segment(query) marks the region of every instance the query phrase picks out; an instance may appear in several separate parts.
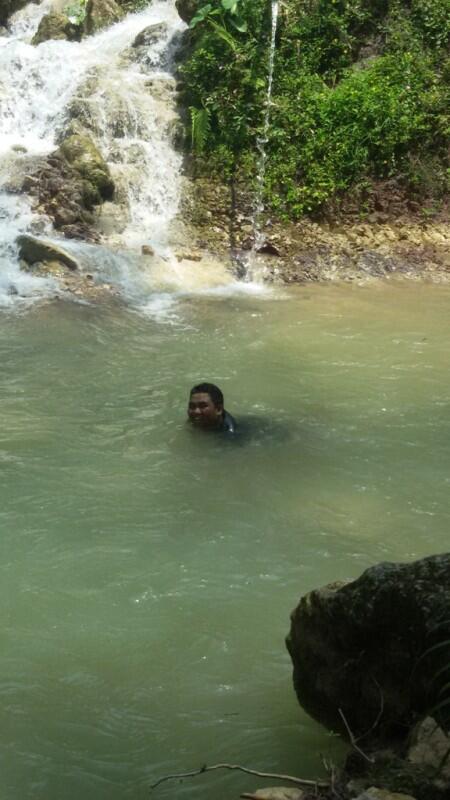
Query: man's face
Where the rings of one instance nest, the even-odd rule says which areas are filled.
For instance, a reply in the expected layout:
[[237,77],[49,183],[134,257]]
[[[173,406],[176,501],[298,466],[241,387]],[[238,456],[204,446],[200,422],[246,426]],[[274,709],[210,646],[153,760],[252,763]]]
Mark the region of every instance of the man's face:
[[188,408],[188,416],[190,421],[196,425],[203,428],[213,428],[218,427],[222,419],[223,409],[222,405],[216,406],[208,393],[195,393],[190,396]]

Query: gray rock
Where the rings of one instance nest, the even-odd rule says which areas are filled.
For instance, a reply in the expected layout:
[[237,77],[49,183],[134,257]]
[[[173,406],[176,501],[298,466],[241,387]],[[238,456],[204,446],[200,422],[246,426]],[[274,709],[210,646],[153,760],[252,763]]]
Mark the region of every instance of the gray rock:
[[48,240],[32,236],[28,235],[22,235],[17,238],[17,243],[19,247],[19,256],[30,266],[37,263],[44,262],[60,262],[72,270],[79,270],[79,265],[76,259],[60,246]]
[[357,797],[354,800],[415,800],[415,798],[408,794],[398,793],[387,790],[374,787],[370,787]]
[[417,726],[412,735],[407,757],[408,761],[430,771],[435,776],[434,783],[437,787],[448,790],[450,795],[450,738],[442,729],[433,718],[427,717]]
[[179,15],[182,20],[187,23],[190,23],[191,19],[193,18],[199,7],[198,0],[176,0],[175,4]]
[[168,27],[167,22],[159,22],[161,23],[156,23],[147,27],[138,34],[135,39],[132,46],[135,48],[145,46],[143,47],[148,47],[154,44],[167,33]]
[[376,722],[377,731],[371,731],[372,736],[402,732],[434,703],[433,692],[437,690],[433,679],[442,664],[448,663],[448,652],[443,649],[430,652],[430,647],[440,641],[449,639],[450,575],[450,554],[442,554],[408,564],[382,563],[365,571],[362,576],[353,582],[328,585],[303,597],[291,617],[291,630],[286,642],[294,665],[294,684],[299,702],[309,714],[327,726],[348,734],[347,725],[355,736],[366,734]]

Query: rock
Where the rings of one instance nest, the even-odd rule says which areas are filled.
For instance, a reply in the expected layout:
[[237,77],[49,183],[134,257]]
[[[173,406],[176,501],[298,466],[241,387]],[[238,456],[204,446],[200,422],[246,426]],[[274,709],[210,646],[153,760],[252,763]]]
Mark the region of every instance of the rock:
[[141,250],[142,255],[153,256],[155,255],[155,252],[153,248],[149,245],[142,245]]
[[34,45],[38,45],[43,42],[50,40],[58,40],[81,41],[81,27],[70,22],[66,15],[55,11],[51,11],[42,18],[40,22],[37,30],[31,42]]
[[123,18],[124,12],[120,6],[113,0],[88,0],[86,8],[86,16],[84,26],[86,33],[90,35],[118,21]]
[[448,790],[450,796],[450,738],[432,717],[426,717],[416,728],[412,734],[411,741],[407,756],[408,761],[430,771],[435,776],[433,783],[439,788]]
[[255,792],[242,794],[241,797],[246,798],[251,798],[257,800],[303,800],[305,793],[301,789],[293,787],[267,787],[267,788],[256,790]]
[[65,159],[76,171],[81,176],[87,180],[102,199],[111,199],[114,193],[114,183],[112,179],[107,165],[100,152],[92,140],[87,133],[78,132],[71,135],[64,139],[60,146],[60,151]]
[[200,262],[202,259],[202,254],[198,252],[187,251],[187,252],[180,251],[175,253],[178,262],[185,260],[195,262]]
[[294,665],[294,684],[299,702],[309,714],[330,728],[346,733],[347,724],[355,737],[366,733],[377,723],[377,730],[371,732],[373,738],[388,733],[401,733],[433,703],[433,678],[448,654],[441,649],[425,655],[432,645],[450,636],[448,628],[450,597],[450,554],[443,554],[406,564],[382,563],[367,570],[357,580],[344,584],[330,584],[303,597],[291,617],[291,629],[286,643]]
[[62,264],[72,270],[79,270],[79,265],[77,260],[59,245],[54,244],[53,242],[26,234],[18,237],[16,241],[19,247],[19,255],[30,266],[38,262],[55,263]]
[[7,21],[9,17],[17,11],[23,8],[30,0],[0,0],[0,25],[3,26]]
[[132,45],[135,48],[145,46],[143,47],[148,47],[154,44],[168,32],[168,26],[166,22],[159,22],[151,25],[142,30],[136,37]]
[[198,0],[176,0],[176,8],[181,19],[185,22],[189,24],[192,19],[197,11],[199,7]]
[[278,247],[273,243],[267,240],[262,246],[258,248],[257,252],[263,254],[278,256],[280,256],[280,251]]
[[40,214],[45,214],[53,220],[55,227],[71,238],[80,238],[89,241],[98,241],[99,236],[93,226],[96,218],[94,207],[103,201],[97,188],[87,180],[70,164],[65,159],[61,151],[58,150],[48,156],[37,160],[27,174],[23,177],[21,189],[35,198],[35,204]]
[[355,800],[415,800],[415,798],[408,794],[398,793],[387,790],[374,787],[370,787],[357,797]]

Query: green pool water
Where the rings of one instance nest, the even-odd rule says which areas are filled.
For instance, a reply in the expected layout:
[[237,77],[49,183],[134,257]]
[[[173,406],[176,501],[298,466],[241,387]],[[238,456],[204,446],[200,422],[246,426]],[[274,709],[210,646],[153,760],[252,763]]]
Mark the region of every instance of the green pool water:
[[[149,785],[161,776],[223,761],[311,778],[324,775],[322,757],[338,760],[343,746],[299,709],[292,687],[290,662],[284,644],[290,612],[302,594],[332,580],[357,577],[365,567],[382,560],[410,560],[448,549],[450,468],[450,288],[419,284],[393,284],[364,287],[310,287],[264,295],[202,294],[181,297],[164,318],[121,307],[98,307],[61,301],[0,317],[2,396],[0,407],[1,577],[0,720],[2,791],[8,800],[112,800],[149,798]],[[212,380],[223,388],[227,408],[242,425],[235,441],[193,432],[184,421],[189,387],[199,380]],[[218,773],[162,785],[150,796],[229,799],[266,783],[237,773]]]

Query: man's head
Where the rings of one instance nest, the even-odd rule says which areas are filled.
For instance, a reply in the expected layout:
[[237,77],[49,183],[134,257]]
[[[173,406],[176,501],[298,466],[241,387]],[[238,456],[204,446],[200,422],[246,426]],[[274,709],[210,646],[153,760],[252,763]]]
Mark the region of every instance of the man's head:
[[216,385],[209,383],[202,383],[193,387],[190,393],[188,409],[188,416],[190,421],[196,425],[203,428],[217,428],[222,425],[224,412],[224,400],[222,392]]

